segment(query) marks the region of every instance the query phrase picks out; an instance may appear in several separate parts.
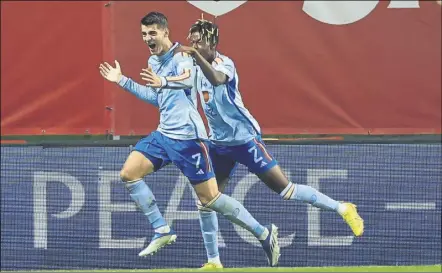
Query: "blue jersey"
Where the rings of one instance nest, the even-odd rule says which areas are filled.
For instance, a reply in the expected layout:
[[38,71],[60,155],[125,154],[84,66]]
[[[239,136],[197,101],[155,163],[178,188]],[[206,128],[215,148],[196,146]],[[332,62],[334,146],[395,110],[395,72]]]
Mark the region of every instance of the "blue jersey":
[[160,121],[157,130],[169,138],[181,140],[200,139],[207,139],[207,135],[203,121],[197,110],[197,105],[191,91],[193,87],[195,79],[195,69],[193,59],[185,53],[175,53],[175,50],[179,44],[175,43],[171,49],[166,54],[159,56],[154,55],[149,58],[148,63],[156,74],[161,77],[163,84],[163,88],[154,88],[139,84],[135,82],[131,79],[123,76],[118,84],[126,90],[137,96],[139,98],[159,108],[160,116]]
[[199,67],[197,67],[197,82],[196,87],[200,96],[203,109],[207,118],[210,131],[209,137],[212,142],[218,145],[233,146],[240,145],[248,142],[261,134],[260,128],[258,123],[255,119],[245,107],[238,88],[239,80],[233,61],[227,57],[218,53],[212,64],[214,69],[223,73],[228,77],[227,83],[217,86],[213,86],[205,76]]

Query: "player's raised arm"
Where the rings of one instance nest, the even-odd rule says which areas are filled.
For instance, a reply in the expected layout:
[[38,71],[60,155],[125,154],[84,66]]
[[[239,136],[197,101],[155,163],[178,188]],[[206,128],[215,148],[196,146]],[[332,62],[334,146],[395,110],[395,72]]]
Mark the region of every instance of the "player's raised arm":
[[158,107],[157,94],[153,88],[139,84],[135,82],[131,79],[127,77],[122,74],[120,65],[119,65],[118,61],[115,61],[115,68],[106,62],[100,65],[99,69],[102,76],[109,81],[116,83],[121,87],[126,90],[138,97],[138,98],[151,104]]
[[216,49],[219,42],[219,30],[217,26],[211,22],[200,18],[190,29],[188,38],[192,46],[192,47],[181,46],[181,50],[192,55],[205,76],[213,86],[216,86],[224,84],[233,79],[235,75],[235,68],[232,61],[227,58],[222,59],[217,52]]
[[172,76],[164,77],[166,87],[172,89],[177,89],[192,88],[194,83],[194,69],[193,60],[191,56],[184,52],[180,52],[174,55],[173,60],[176,66],[176,71],[177,76]]
[[195,49],[191,47],[182,47],[183,51],[187,52],[193,56],[198,66],[200,66],[200,67],[202,71],[205,76],[213,86],[217,86],[223,84],[225,84],[229,79],[230,78],[226,72],[227,71],[221,71],[214,68],[211,63],[210,63]]
[[176,76],[168,76],[166,77],[157,75],[149,66],[147,69],[142,69],[141,75],[142,79],[146,81],[148,86],[155,88],[162,88],[180,90],[185,89],[189,89],[193,87],[194,79],[194,69],[193,60],[187,53],[179,52],[173,56],[173,60],[175,67],[175,72]]

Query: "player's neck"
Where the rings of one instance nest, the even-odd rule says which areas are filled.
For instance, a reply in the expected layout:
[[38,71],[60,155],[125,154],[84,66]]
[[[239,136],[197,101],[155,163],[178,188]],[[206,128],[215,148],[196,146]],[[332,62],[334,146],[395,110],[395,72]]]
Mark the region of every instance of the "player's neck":
[[169,40],[165,42],[165,46],[163,48],[163,52],[159,55],[163,55],[166,54],[168,51],[169,53],[169,51],[173,45],[173,43]]

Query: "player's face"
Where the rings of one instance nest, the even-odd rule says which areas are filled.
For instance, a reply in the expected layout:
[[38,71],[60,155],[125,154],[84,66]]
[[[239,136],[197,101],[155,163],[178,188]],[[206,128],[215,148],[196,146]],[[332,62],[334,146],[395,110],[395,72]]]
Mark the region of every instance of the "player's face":
[[192,32],[194,33],[191,33],[189,40],[190,39],[191,46],[195,48],[206,60],[208,60],[212,54],[211,53],[213,49],[210,45],[206,40],[207,39],[203,39],[201,33],[199,32]]
[[169,39],[169,31],[166,29],[159,28],[155,23],[154,25],[144,26],[146,25],[141,25],[141,32],[143,40],[148,46],[152,55],[161,55],[167,52],[166,47],[167,42]]

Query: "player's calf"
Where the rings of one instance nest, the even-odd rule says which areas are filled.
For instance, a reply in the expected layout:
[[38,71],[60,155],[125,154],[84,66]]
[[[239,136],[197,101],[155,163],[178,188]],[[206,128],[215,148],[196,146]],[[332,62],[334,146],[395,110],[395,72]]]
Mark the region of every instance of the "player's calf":
[[[279,255],[279,248],[277,234],[277,230],[275,226],[271,225],[271,230],[261,225],[238,201],[233,198],[219,192],[218,192],[216,196],[210,201],[203,206],[212,209],[218,212],[234,223],[244,228],[250,232],[259,240],[260,240],[266,253],[266,256],[269,262],[270,266],[274,266],[278,263]],[[198,197],[200,193],[206,191],[211,192],[213,191],[205,188],[212,186],[209,180],[208,183],[194,186]]]
[[313,188],[309,186],[305,185],[295,184],[290,182],[286,188],[280,193],[284,200],[291,200],[289,199],[299,200],[310,204],[314,206],[322,209],[331,211],[335,211],[341,215],[346,223],[347,223],[353,232],[355,236],[362,236],[364,229],[364,222],[357,212],[356,206],[350,203],[342,203],[337,201],[333,199]]
[[298,184],[290,182],[282,171],[279,166],[274,166],[274,167],[265,172],[258,175],[262,181],[281,196],[285,200],[296,200],[308,203],[318,208],[331,211],[335,211],[340,214],[356,236],[362,236],[364,229],[364,222],[357,212],[356,207],[352,204],[339,202],[320,192],[311,186]]
[[206,266],[209,268],[214,265],[220,265],[222,266],[219,255],[218,240],[218,234],[217,236],[218,228],[218,219],[215,211],[211,209],[204,207],[198,200],[197,205],[199,213],[199,218],[201,230],[206,251],[208,260],[207,263],[202,267]]
[[163,246],[171,243],[176,240],[176,236],[175,231],[171,230],[158,208],[155,197],[153,193],[141,177],[153,171],[154,169],[152,162],[141,153],[137,151],[133,151],[129,156],[125,163],[123,168],[120,173],[121,179],[123,180],[132,200],[133,200],[146,217],[151,226],[155,230],[155,234],[151,242],[148,247],[142,250],[139,254],[141,256],[152,254],[159,250]]
[[338,211],[343,209],[339,202],[327,196],[310,186],[306,185],[297,184],[290,182],[281,169],[278,164],[265,172],[257,174],[260,179],[268,186],[273,190],[279,194],[284,200],[296,200],[308,203],[314,206],[325,210]]

